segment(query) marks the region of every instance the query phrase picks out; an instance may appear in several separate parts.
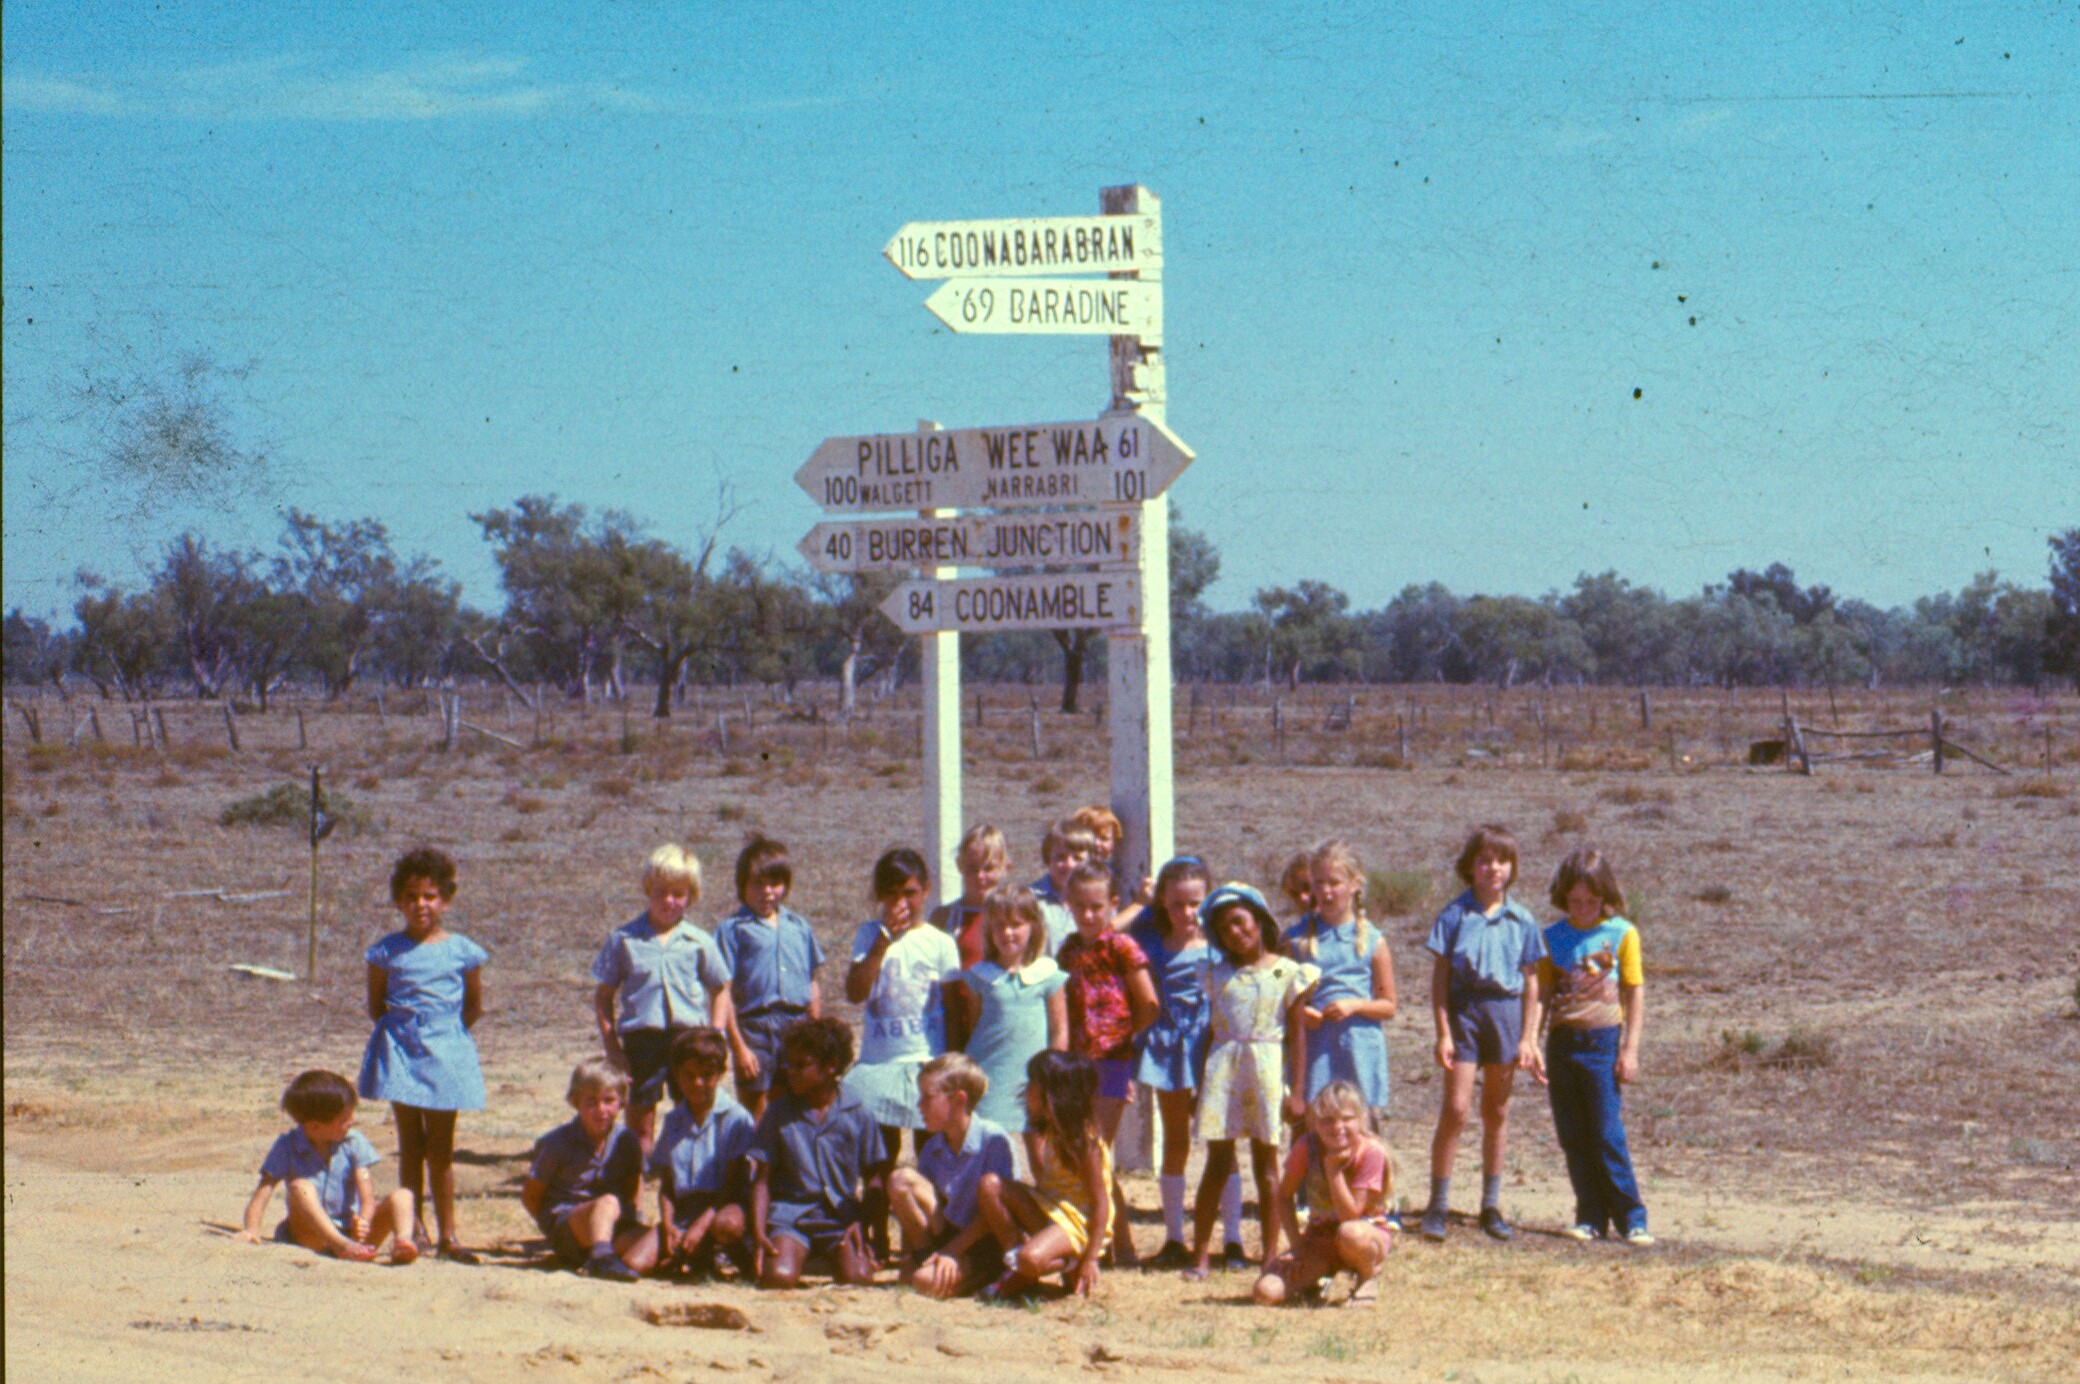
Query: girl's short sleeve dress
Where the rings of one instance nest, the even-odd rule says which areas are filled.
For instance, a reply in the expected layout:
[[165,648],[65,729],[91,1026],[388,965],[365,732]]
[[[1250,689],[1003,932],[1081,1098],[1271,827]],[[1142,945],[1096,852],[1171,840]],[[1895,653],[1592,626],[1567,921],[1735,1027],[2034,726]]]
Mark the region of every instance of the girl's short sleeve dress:
[[[885,950],[877,980],[862,1010],[862,1038],[856,1064],[844,1075],[843,1088],[863,1105],[878,1125],[919,1130],[923,1125],[918,1107],[917,1073],[925,1062],[945,1049],[943,987],[960,969],[958,946],[950,935],[927,924],[910,927]],[[883,925],[871,919],[861,924],[855,936],[852,958],[855,964],[867,958]]]
[[980,1014],[965,1051],[986,1073],[990,1085],[975,1113],[1014,1134],[1027,1130],[1025,1098],[1026,1066],[1034,1054],[1048,1047],[1047,1000],[1066,985],[1068,976],[1044,954],[1016,973],[987,960],[961,973],[958,979],[978,998]]
[[1131,926],[1128,934],[1146,956],[1161,1006],[1158,1018],[1142,1036],[1134,1080],[1158,1091],[1191,1091],[1199,1088],[1207,1053],[1208,1009],[1199,978],[1200,966],[1212,953],[1203,941],[1174,952],[1165,944],[1161,928],[1150,917]]
[[1202,982],[1210,998],[1212,1047],[1206,1062],[1196,1121],[1197,1137],[1208,1140],[1250,1139],[1269,1144],[1279,1143],[1285,1084],[1284,1047],[1287,1011],[1319,978],[1318,968],[1281,956],[1264,965],[1239,970],[1224,960],[1204,967]]
[[474,941],[453,932],[434,942],[418,943],[402,931],[384,937],[365,952],[367,962],[386,976],[386,1011],[371,1033],[358,1081],[359,1095],[430,1110],[460,1111],[484,1109],[486,1097],[476,1044],[462,1021],[465,976],[488,960],[488,953]]

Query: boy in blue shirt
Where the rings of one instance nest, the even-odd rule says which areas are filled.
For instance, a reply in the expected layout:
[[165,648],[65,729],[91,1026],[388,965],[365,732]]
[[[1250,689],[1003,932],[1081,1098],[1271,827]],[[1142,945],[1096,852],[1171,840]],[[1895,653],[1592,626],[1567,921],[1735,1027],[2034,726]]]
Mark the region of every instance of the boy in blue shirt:
[[1516,838],[1503,826],[1483,825],[1470,834],[1456,861],[1457,873],[1470,888],[1440,912],[1425,946],[1434,956],[1431,1005],[1437,1039],[1434,1057],[1447,1074],[1432,1150],[1431,1199],[1420,1224],[1423,1236],[1432,1242],[1446,1239],[1450,1180],[1461,1133],[1470,1117],[1475,1076],[1481,1079],[1483,1197],[1479,1225],[1492,1239],[1507,1240],[1514,1234],[1500,1207],[1509,1103],[1516,1068],[1536,1065],[1539,1000],[1537,964],[1547,953],[1542,931],[1534,916],[1507,896],[1519,868]]
[[930,1135],[919,1152],[916,1167],[897,1170],[890,1177],[890,1204],[903,1232],[902,1275],[923,1295],[944,1299],[982,1287],[1001,1274],[1003,1250],[978,1212],[978,1189],[984,1174],[994,1174],[1006,1183],[1016,1180],[1015,1154],[1008,1134],[1001,1126],[971,1113],[987,1092],[990,1081],[980,1066],[964,1054],[954,1051],[927,1061],[918,1077],[921,1121]]
[[740,1252],[745,1243],[748,1154],[755,1124],[744,1109],[719,1089],[728,1068],[728,1042],[716,1027],[698,1027],[680,1031],[671,1041],[668,1070],[681,1102],[667,1114],[648,1161],[648,1171],[659,1180],[659,1214],[656,1257],[660,1272],[702,1273],[714,1268],[717,1251]]
[[276,1139],[261,1166],[258,1185],[247,1203],[239,1239],[259,1244],[261,1225],[276,1186],[286,1184],[287,1217],[276,1230],[275,1240],[354,1262],[374,1261],[385,1240],[394,1238],[390,1261],[397,1266],[412,1263],[419,1255],[411,1234],[414,1205],[411,1191],[401,1187],[378,1204],[369,1170],[380,1159],[372,1144],[353,1126],[358,1100],[353,1084],[340,1074],[313,1069],[293,1079],[280,1105],[297,1126]]
[[590,1276],[618,1282],[633,1282],[655,1262],[655,1238],[637,1217],[642,1157],[638,1136],[617,1122],[629,1092],[629,1077],[600,1056],[579,1063],[572,1074],[566,1098],[577,1112],[575,1118],[538,1139],[520,1198],[561,1262]]
[[854,1285],[870,1284],[878,1267],[865,1235],[866,1196],[881,1196],[891,1159],[877,1122],[857,1098],[843,1093],[842,1078],[853,1057],[851,1030],[837,1019],[818,1018],[798,1020],[783,1034],[778,1059],[781,1088],[758,1122],[749,1154],[753,1167],[751,1219],[760,1285],[770,1288],[794,1288],[812,1255],[830,1258],[838,1282]]
[[737,1098],[754,1118],[762,1112],[774,1080],[781,1034],[798,1019],[821,1016],[821,996],[816,974],[825,956],[808,921],[783,905],[791,887],[791,867],[784,844],[760,834],[753,834],[739,854],[734,875],[742,906],[717,926],[716,944],[730,977],[727,1022],[718,1006],[717,1020],[727,1033],[736,1067]]

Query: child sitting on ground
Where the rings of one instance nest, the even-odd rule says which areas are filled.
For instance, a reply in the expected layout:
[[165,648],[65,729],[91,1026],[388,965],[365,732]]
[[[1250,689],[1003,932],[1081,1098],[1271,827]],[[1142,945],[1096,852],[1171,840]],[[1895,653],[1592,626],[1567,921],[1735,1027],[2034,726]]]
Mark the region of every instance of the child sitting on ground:
[[[1342,1268],[1352,1270],[1358,1281],[1345,1306],[1360,1307],[1377,1300],[1376,1275],[1393,1247],[1393,1228],[1385,1216],[1392,1190],[1390,1162],[1384,1145],[1368,1133],[1366,1095],[1354,1084],[1339,1080],[1326,1085],[1308,1106],[1308,1131],[1294,1142],[1277,1193],[1278,1215],[1293,1244],[1290,1252],[1270,1260],[1254,1288],[1255,1302],[1269,1307],[1305,1296]],[[1300,1229],[1296,1201],[1304,1186],[1309,1212],[1307,1228]]]
[[1045,1277],[1058,1273],[1076,1293],[1087,1296],[1099,1280],[1099,1263],[1111,1235],[1113,1152],[1099,1135],[1093,1106],[1097,1089],[1097,1072],[1089,1061],[1049,1049],[1036,1054],[1028,1065],[1026,1095],[1029,1126],[1041,1131],[1041,1154],[1034,1184],[1012,1181],[992,1172],[984,1174],[978,1186],[978,1206],[989,1231],[1002,1243],[1018,1246],[1006,1258],[1008,1271],[982,1295],[992,1301],[1021,1297]]
[[854,1054],[849,1027],[833,1018],[799,1020],[782,1035],[779,1054],[779,1089],[759,1120],[748,1155],[753,1167],[750,1223],[756,1246],[756,1270],[762,1287],[793,1288],[813,1255],[831,1258],[838,1282],[855,1285],[870,1284],[878,1267],[865,1235],[863,1198],[869,1191],[882,1195],[891,1159],[876,1121],[858,1099],[842,1092],[842,1080]]
[[680,1103],[666,1115],[648,1162],[648,1171],[658,1179],[659,1213],[655,1258],[660,1272],[702,1273],[714,1267],[716,1251],[740,1250],[745,1243],[748,1172],[746,1160],[755,1126],[745,1109],[719,1090],[728,1068],[728,1044],[722,1033],[714,1027],[695,1027],[678,1032],[671,1041],[668,1070]]
[[1001,1125],[973,1113],[991,1086],[986,1073],[963,1053],[947,1053],[926,1063],[919,1075],[919,1107],[924,1126],[930,1133],[913,1168],[899,1169],[890,1175],[890,1204],[903,1233],[902,1273],[922,1295],[944,1299],[977,1289],[1000,1274],[1003,1249],[978,1212],[978,1188],[984,1174],[1010,1181],[1015,1175],[1013,1145]]
[[312,1069],[295,1078],[282,1096],[281,1108],[297,1125],[277,1138],[262,1163],[258,1183],[246,1207],[239,1239],[260,1243],[260,1227],[276,1186],[286,1184],[287,1217],[275,1232],[275,1240],[354,1262],[374,1261],[386,1239],[392,1240],[391,1263],[401,1266],[415,1261],[419,1251],[412,1238],[414,1202],[411,1190],[401,1187],[377,1204],[369,1168],[380,1160],[376,1150],[354,1126],[357,1098],[353,1085],[338,1073]]
[[577,1117],[539,1138],[520,1197],[560,1262],[585,1274],[615,1282],[635,1282],[655,1261],[655,1238],[637,1217],[642,1157],[638,1136],[618,1123],[630,1087],[627,1075],[600,1056],[581,1061],[572,1072],[566,1097]]

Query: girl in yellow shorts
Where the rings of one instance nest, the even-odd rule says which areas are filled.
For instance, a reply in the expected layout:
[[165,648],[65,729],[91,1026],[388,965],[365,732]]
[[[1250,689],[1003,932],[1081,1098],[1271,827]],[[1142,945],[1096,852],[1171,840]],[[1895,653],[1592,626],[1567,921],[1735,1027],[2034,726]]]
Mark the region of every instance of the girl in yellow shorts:
[[999,1243],[1017,1246],[1005,1254],[1006,1274],[981,1295],[985,1301],[1021,1296],[1044,1278],[1058,1274],[1072,1291],[1087,1295],[1099,1278],[1099,1261],[1108,1245],[1112,1221],[1111,1188],[1114,1173],[1112,1151],[1099,1135],[1094,1107],[1099,1081],[1095,1066],[1085,1059],[1052,1049],[1036,1053],[1027,1065],[1026,1102],[1029,1128],[1040,1134],[1040,1154],[1035,1185],[1006,1180],[993,1173],[983,1175],[978,1191],[978,1208]]

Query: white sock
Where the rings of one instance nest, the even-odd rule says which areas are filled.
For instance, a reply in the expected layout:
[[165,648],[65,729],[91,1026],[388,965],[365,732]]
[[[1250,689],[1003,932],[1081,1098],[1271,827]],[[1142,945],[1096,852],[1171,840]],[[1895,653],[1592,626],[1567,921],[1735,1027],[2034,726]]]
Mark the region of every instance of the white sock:
[[1159,1185],[1167,1242],[1184,1243],[1185,1179],[1182,1175],[1172,1176],[1159,1176]]
[[1243,1195],[1239,1173],[1231,1176],[1224,1186],[1221,1199],[1221,1211],[1225,1232],[1224,1244],[1240,1244],[1242,1240],[1242,1217]]

